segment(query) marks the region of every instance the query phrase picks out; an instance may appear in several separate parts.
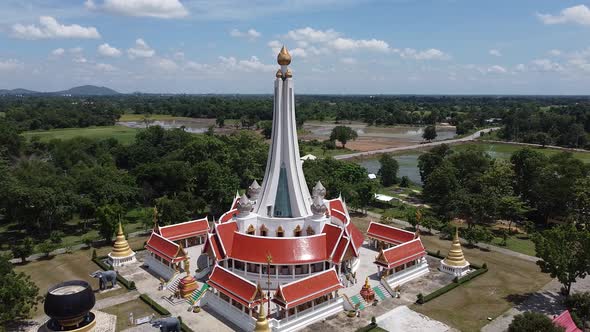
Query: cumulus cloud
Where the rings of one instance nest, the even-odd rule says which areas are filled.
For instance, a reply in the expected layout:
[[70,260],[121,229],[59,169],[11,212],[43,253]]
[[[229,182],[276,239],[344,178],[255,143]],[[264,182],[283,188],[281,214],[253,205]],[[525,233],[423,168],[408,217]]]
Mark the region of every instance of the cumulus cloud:
[[110,64],[103,63],[99,63],[95,66],[97,70],[107,72],[113,72],[117,70],[118,69],[114,66]]
[[141,17],[150,17],[166,19],[176,18],[180,18],[188,16],[189,12],[179,0],[105,0],[95,3],[94,0],[87,0],[85,3],[86,8],[90,10],[99,10],[119,15]]
[[491,49],[490,51],[489,49],[489,54],[493,56],[501,57],[502,55],[502,54],[499,50],[495,49]]
[[551,25],[554,24],[559,24],[572,23],[582,25],[590,26],[590,9],[585,5],[578,5],[563,9],[560,13],[556,15],[548,14],[537,14],[537,17],[545,24]]
[[252,40],[260,37],[261,33],[252,28],[245,31],[241,31],[237,29],[232,29],[230,32],[230,36],[237,38],[243,38],[252,39]]
[[341,59],[340,58],[340,62],[344,64],[356,64],[357,62],[358,61],[354,58],[350,57],[345,57]]
[[507,69],[499,65],[492,65],[494,66],[490,66],[487,70],[488,73],[493,73],[502,74],[507,73]]
[[14,24],[12,27],[12,36],[16,38],[33,40],[40,39],[71,39],[75,38],[84,39],[97,39],[101,37],[99,33],[95,27],[84,27],[77,24],[67,25],[61,24],[54,18],[50,16],[41,16],[39,19],[39,25],[31,24],[32,25]]
[[411,48],[405,48],[405,49],[398,51],[401,57],[403,58],[419,60],[447,60],[451,58],[451,56],[440,50],[432,48],[427,50],[419,51],[415,49]]
[[178,67],[178,65],[172,60],[164,58],[154,60],[153,64],[158,68],[165,71],[175,71]]
[[9,59],[5,60],[0,60],[0,71],[11,71],[22,68],[23,64],[19,61],[15,59]]
[[223,68],[231,70],[238,70],[250,72],[261,71],[274,71],[277,69],[276,65],[265,64],[260,61],[258,57],[254,56],[250,57],[249,59],[239,60],[234,57],[228,57],[220,56],[219,59]]
[[551,71],[558,72],[563,70],[563,66],[560,64],[556,62],[554,62],[549,59],[536,59],[531,62],[531,66],[533,70],[549,72]]
[[358,40],[347,38],[342,38],[340,37],[328,43],[331,47],[337,50],[366,50],[386,52],[386,51],[390,50],[389,44],[382,40],[373,39],[367,40],[362,39]]
[[304,43],[326,43],[331,41],[339,37],[341,34],[332,29],[326,30],[317,30],[310,27],[305,27],[307,28],[303,28],[289,31],[285,37],[296,41],[300,41]]
[[56,56],[62,56],[65,52],[66,51],[62,48],[58,48],[51,51],[51,55]]
[[101,55],[108,57],[118,57],[123,53],[118,49],[116,48],[111,46],[107,43],[105,43],[98,46],[98,53]]
[[128,55],[131,59],[138,58],[149,58],[154,56],[155,55],[155,51],[141,38],[140,38],[135,41],[135,46],[127,50]]
[[553,49],[548,52],[550,54],[548,55],[555,56],[559,56],[563,53],[559,50],[557,49]]

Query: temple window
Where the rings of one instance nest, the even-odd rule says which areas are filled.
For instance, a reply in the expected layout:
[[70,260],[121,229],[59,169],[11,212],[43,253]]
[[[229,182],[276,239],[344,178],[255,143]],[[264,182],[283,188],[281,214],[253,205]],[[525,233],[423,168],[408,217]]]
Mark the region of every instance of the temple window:
[[284,237],[284,231],[282,227],[283,226],[279,226],[278,230],[277,228],[276,236],[279,237]]
[[297,226],[294,231],[294,236],[296,237],[300,237],[302,235],[302,231],[300,225],[297,225]]
[[251,223],[248,228],[246,233],[249,235],[255,235],[255,229],[253,225]]
[[306,232],[308,236],[316,234],[315,233],[315,232],[313,228],[311,226],[311,225],[307,227]]
[[262,225],[260,228],[260,235],[266,237],[268,232],[268,230],[265,225]]

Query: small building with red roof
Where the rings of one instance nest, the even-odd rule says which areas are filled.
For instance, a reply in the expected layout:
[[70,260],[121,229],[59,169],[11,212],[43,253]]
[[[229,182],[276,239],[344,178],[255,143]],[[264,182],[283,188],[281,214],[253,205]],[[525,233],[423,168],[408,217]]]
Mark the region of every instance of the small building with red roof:
[[366,234],[372,247],[378,250],[382,249],[386,249],[409,241],[414,239],[416,235],[415,233],[391,226],[371,221],[367,230]]
[[157,232],[162,236],[167,239],[183,245],[186,248],[202,244],[206,241],[209,225],[207,218],[199,219],[170,225],[158,227]]
[[145,246],[146,249],[149,254],[145,259],[144,264],[166,280],[171,278],[183,268],[182,263],[188,256],[182,247],[176,243],[167,239],[156,232],[152,232]]
[[565,310],[559,315],[552,320],[553,324],[564,329],[564,332],[582,332],[582,330],[578,328],[574,321],[573,320],[569,311]]
[[386,282],[388,286],[392,289],[404,283],[424,275],[429,272],[428,264],[426,260],[426,251],[419,237],[412,240],[387,249],[381,249],[374,262],[377,266],[382,282]]

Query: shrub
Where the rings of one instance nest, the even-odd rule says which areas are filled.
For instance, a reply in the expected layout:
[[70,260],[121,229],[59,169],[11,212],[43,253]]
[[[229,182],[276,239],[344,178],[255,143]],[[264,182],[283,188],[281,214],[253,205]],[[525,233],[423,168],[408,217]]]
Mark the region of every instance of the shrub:
[[97,258],[97,253],[96,249],[93,249],[92,254],[92,258],[93,260]]
[[487,269],[487,263],[483,263],[482,267],[483,269]]
[[82,241],[88,248],[92,247],[94,239],[90,236],[84,236],[82,239]]
[[402,187],[406,188],[410,186],[410,179],[406,176],[402,176],[401,180],[400,181],[400,187]]
[[57,247],[57,245],[49,240],[47,240],[38,245],[38,250],[46,256],[44,257],[49,257],[49,256],[53,250],[54,251]]
[[161,315],[165,316],[169,316],[170,312],[150,298],[147,294],[140,294],[140,299],[150,306],[154,310]]
[[50,233],[50,240],[52,243],[57,244],[61,243],[62,239],[63,238],[65,234],[63,232],[59,231],[54,231]]
[[424,295],[422,293],[418,293],[417,296],[417,302],[420,304],[424,303]]
[[455,278],[453,280],[454,283],[458,283],[459,281],[459,279],[456,275]]

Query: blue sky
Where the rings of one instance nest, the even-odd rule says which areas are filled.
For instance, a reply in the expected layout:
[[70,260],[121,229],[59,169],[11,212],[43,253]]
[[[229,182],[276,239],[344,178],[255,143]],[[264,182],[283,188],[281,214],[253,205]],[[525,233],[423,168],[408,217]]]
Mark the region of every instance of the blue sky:
[[84,84],[105,85],[123,92],[204,93],[271,93],[276,65],[276,52],[283,43],[289,48],[293,56],[292,68],[298,93],[345,94],[590,94],[590,1],[548,0],[391,0],[387,1],[357,0],[216,0],[2,0],[0,8],[0,88],[20,87],[44,91],[58,90]]

